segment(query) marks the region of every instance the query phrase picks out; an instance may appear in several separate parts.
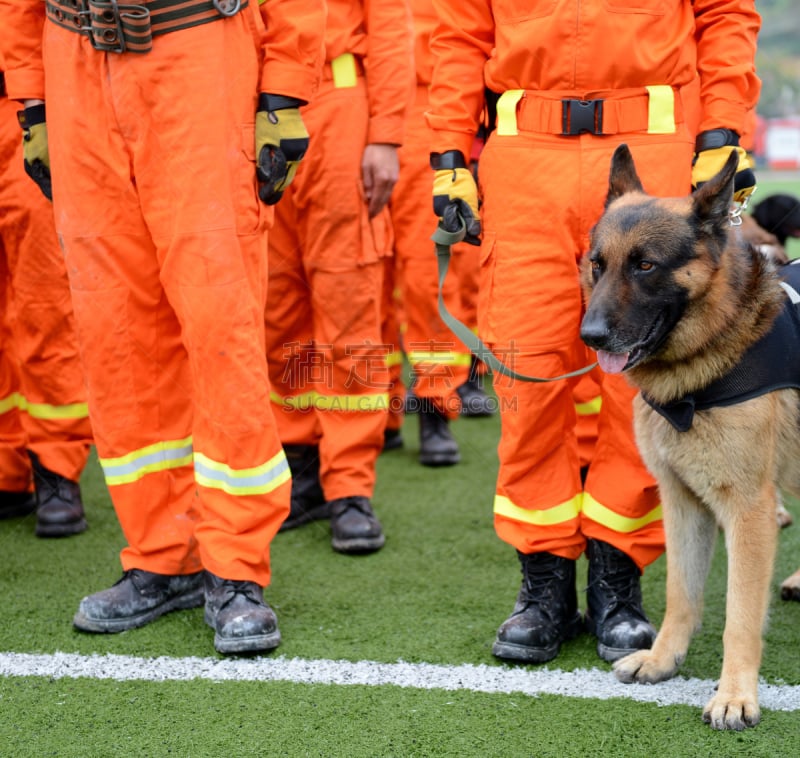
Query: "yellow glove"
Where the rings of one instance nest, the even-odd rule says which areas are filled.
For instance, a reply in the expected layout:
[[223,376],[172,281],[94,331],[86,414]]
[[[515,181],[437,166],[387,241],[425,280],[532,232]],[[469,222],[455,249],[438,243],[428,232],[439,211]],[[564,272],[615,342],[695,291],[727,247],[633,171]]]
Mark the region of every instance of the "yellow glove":
[[739,136],[729,129],[714,129],[702,132],[697,136],[692,172],[692,187],[696,189],[717,174],[723,167],[731,152],[736,152],[739,157],[738,168],[734,178],[734,201],[744,204],[756,188],[756,179],[752,160],[745,150],[739,146]]
[[46,119],[45,104],[27,107],[23,110],[17,112],[18,121],[23,130],[23,154],[25,171],[36,183],[47,198],[52,201],[50,165]]
[[294,98],[262,93],[259,97],[259,108],[256,115],[255,135],[256,139],[257,177],[259,184],[259,196],[264,203],[271,205],[277,203],[285,190],[291,183],[296,173],[298,166],[308,147],[309,136],[299,110],[303,102]]
[[465,243],[480,245],[481,226],[478,205],[478,193],[475,180],[461,152],[454,150],[443,153],[432,153],[430,159],[431,167],[435,170],[433,188],[433,212],[439,217],[442,228],[449,232],[457,232],[463,223],[466,229]]

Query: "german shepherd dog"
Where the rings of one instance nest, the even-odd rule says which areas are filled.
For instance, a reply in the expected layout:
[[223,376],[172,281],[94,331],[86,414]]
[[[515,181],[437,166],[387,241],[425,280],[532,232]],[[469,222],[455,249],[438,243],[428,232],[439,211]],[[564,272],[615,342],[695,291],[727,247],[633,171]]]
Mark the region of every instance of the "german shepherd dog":
[[[591,247],[582,264],[581,280],[587,305],[580,336],[596,353],[605,372],[622,372],[639,391],[634,402],[634,428],[643,460],[658,481],[663,507],[667,561],[666,614],[652,649],[634,652],[613,664],[617,678],[624,682],[656,683],[672,677],[686,657],[691,637],[701,624],[704,589],[718,528],[723,529],[728,555],[728,573],[722,668],[716,692],[703,710],[703,720],[714,728],[741,730],[760,721],[757,687],[777,539],[776,502],[780,488],[800,496],[800,391],[780,379],[762,395],[747,385],[758,370],[737,371],[748,356],[765,357],[758,349],[784,312],[800,324],[776,266],[731,231],[730,212],[737,161],[733,155],[719,173],[686,198],[656,198],[645,193],[627,145],[620,145],[613,154],[605,211],[592,232]],[[800,598],[800,571],[784,583],[783,596]],[[799,348],[779,349],[778,363],[793,359]],[[743,384],[746,398],[737,397],[736,386]],[[713,389],[721,390],[722,404],[715,402]]]

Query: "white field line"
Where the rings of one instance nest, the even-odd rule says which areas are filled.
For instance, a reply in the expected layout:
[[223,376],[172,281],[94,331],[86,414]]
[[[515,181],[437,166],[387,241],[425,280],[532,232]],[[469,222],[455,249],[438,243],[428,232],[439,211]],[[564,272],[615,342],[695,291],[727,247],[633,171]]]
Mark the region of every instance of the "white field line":
[[[655,685],[628,685],[618,682],[612,672],[595,669],[567,671],[504,666],[470,665],[437,665],[422,663],[381,663],[365,661],[308,660],[284,657],[225,659],[191,657],[183,658],[143,658],[111,654],[87,656],[57,652],[53,654],[0,653],[0,676],[38,676],[52,678],[87,678],[123,681],[186,681],[190,680],[280,682],[314,684],[382,686],[389,685],[407,688],[469,691],[534,696],[549,694],[588,699],[622,698],[661,705],[685,705],[703,707],[713,694],[715,682],[710,680],[677,678]],[[766,709],[789,711],[800,710],[800,687],[762,683],[758,686],[760,703]]]

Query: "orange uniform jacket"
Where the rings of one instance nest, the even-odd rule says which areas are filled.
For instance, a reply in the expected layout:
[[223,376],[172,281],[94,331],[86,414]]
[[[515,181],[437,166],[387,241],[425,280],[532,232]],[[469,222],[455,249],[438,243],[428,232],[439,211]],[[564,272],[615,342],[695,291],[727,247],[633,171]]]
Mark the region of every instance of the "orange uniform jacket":
[[[431,95],[430,125],[436,134],[432,148],[436,153],[456,148],[468,156],[484,101],[484,85],[497,94],[519,88],[587,98],[591,93],[657,84],[685,87],[693,84],[699,72],[701,110],[698,131],[721,127],[733,128],[744,123],[747,110],[755,105],[761,88],[752,64],[760,20],[752,0],[609,0],[605,2],[563,2],[521,3],[514,0],[433,0],[444,23],[435,36],[433,48],[448,76],[439,78]],[[598,40],[594,47],[587,39]]]
[[[521,373],[550,378],[585,365],[586,352],[578,333],[582,305],[577,266],[606,196],[610,155],[621,141],[630,145],[647,192],[677,196],[689,192],[694,138],[698,130],[725,127],[741,132],[761,86],[753,68],[759,20],[753,0],[599,0],[528,3],[515,0],[433,0],[440,20],[431,44],[436,60],[427,115],[433,153],[457,149],[467,156],[485,103],[485,89],[506,97],[498,106],[502,122],[491,135],[481,156],[482,226],[479,326],[482,338]],[[503,419],[494,510],[497,535],[524,553],[548,551],[571,559],[581,554],[587,537],[607,541],[630,555],[641,569],[663,552],[663,532],[657,487],[638,457],[632,430],[632,388],[620,377],[601,375],[597,443],[583,486],[573,387],[564,382],[534,384],[495,379]],[[602,129],[593,110],[590,131],[571,130],[573,111],[584,114],[586,100],[592,109],[602,107]]]

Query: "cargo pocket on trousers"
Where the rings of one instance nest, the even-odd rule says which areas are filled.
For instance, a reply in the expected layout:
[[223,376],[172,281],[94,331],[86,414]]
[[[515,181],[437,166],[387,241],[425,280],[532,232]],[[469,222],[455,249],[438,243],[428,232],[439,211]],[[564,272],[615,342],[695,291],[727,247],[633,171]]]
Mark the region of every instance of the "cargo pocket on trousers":
[[367,206],[365,201],[360,216],[361,243],[358,253],[357,265],[366,265],[393,254],[394,238],[388,207],[384,207],[372,220],[368,216]]

